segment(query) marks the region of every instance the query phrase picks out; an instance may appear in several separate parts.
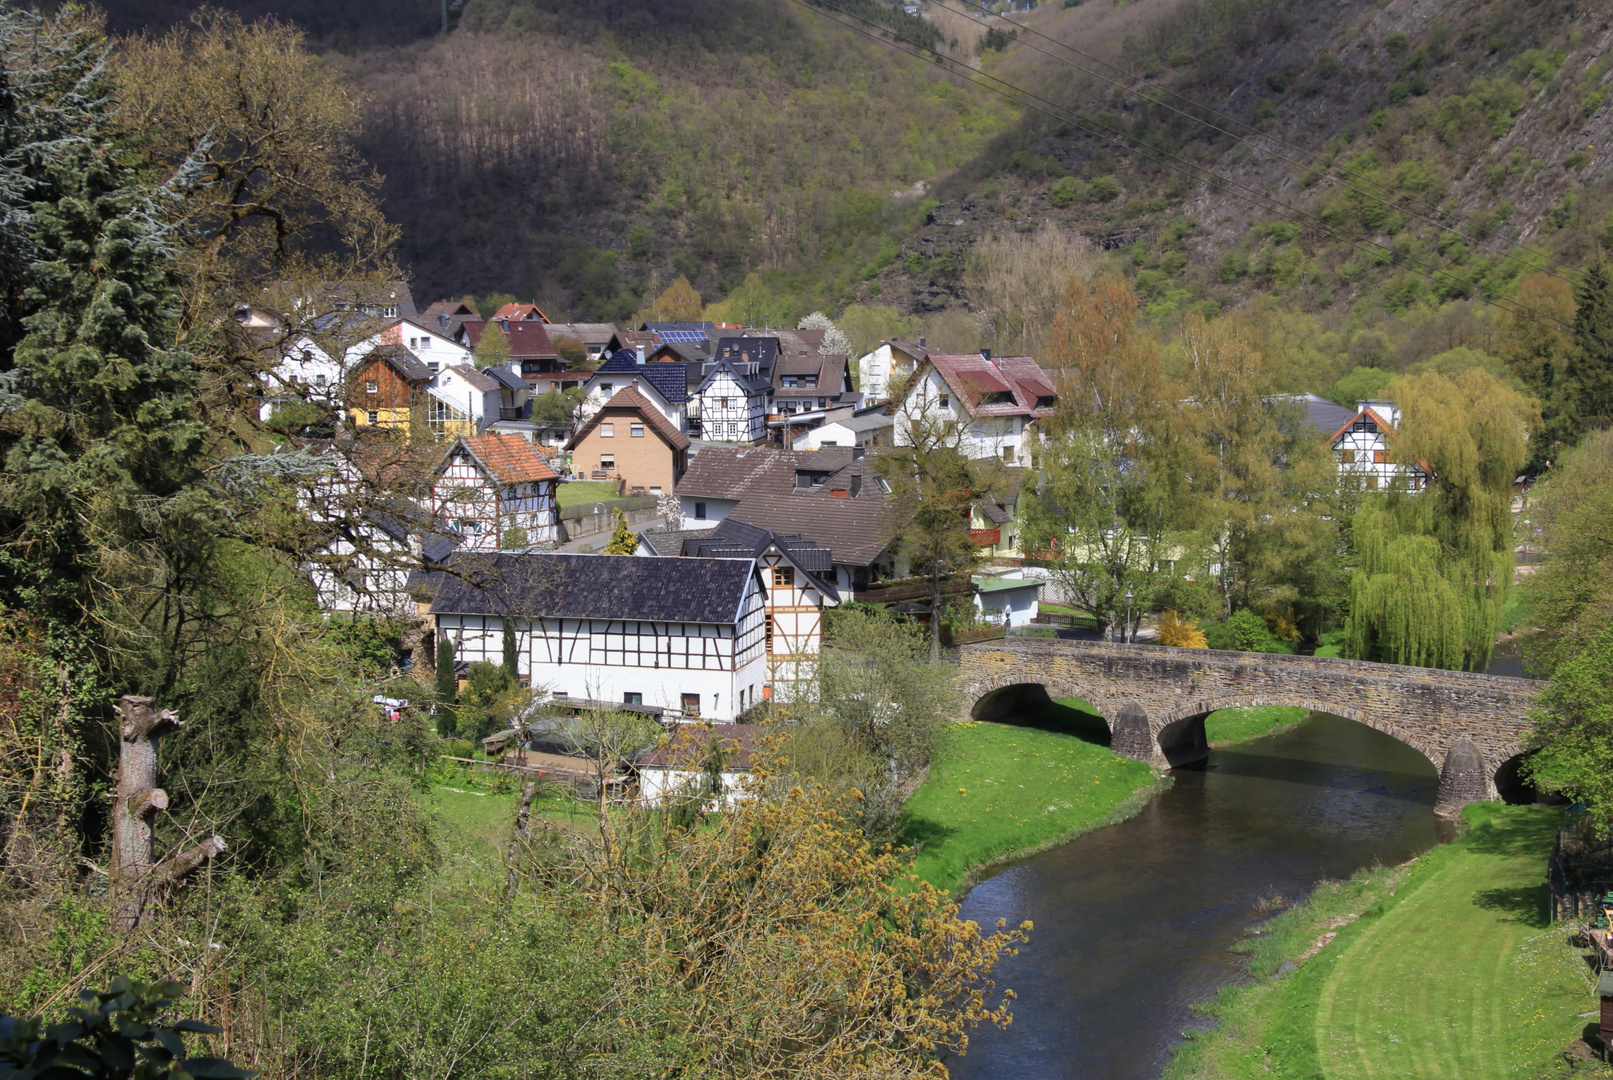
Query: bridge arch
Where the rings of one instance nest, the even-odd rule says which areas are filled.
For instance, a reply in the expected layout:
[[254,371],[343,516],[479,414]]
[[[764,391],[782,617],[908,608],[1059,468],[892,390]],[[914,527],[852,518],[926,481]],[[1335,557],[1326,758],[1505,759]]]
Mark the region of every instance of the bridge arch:
[[1441,773],[1439,807],[1447,813],[1468,802],[1497,797],[1497,773],[1522,751],[1528,707],[1541,684],[1528,680],[1335,659],[1043,639],[1013,638],[965,645],[955,651],[969,694],[967,715],[976,719],[1002,719],[1024,703],[1079,696],[1104,718],[1114,752],[1160,765],[1180,766],[1208,755],[1202,719],[1217,709],[1242,706],[1294,706],[1341,716],[1387,735],[1420,752]]

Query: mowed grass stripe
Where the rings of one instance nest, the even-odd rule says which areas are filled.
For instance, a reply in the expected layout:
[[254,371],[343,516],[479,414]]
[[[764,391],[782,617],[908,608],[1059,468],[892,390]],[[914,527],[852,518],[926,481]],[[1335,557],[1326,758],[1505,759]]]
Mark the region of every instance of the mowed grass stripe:
[[[1559,817],[1554,811],[1478,806],[1468,812],[1475,832],[1452,847],[1432,852],[1392,908],[1350,936],[1319,996],[1315,1031],[1327,1075],[1345,1080],[1457,1077],[1472,1080],[1515,1078],[1520,1068],[1540,1067],[1538,1046],[1563,1045],[1579,1031],[1574,1006],[1585,987],[1564,964],[1545,970],[1545,995],[1561,1007],[1521,1017],[1515,1008],[1520,951],[1548,934],[1543,901],[1545,861]],[[1533,1029],[1542,1023],[1553,1029],[1543,1034]]]

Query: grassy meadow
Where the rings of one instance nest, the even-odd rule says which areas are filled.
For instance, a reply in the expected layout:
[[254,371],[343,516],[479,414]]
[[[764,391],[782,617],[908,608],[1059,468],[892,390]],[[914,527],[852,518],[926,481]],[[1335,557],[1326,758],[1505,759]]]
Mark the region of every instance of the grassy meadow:
[[[1402,1080],[1409,1077],[1450,1077],[1465,1080],[1526,1080],[1563,1075],[1573,1069],[1562,1049],[1579,1036],[1596,1004],[1593,981],[1579,950],[1567,944],[1566,927],[1546,923],[1546,859],[1562,812],[1553,808],[1482,803],[1464,810],[1465,835],[1405,865],[1364,871],[1348,881],[1323,883],[1306,903],[1274,919],[1245,945],[1252,956],[1249,983],[1225,989],[1205,1010],[1219,1022],[1181,1047],[1166,1073],[1166,1080],[1240,1080],[1258,1077],[1303,1077],[1330,1080]],[[1607,1076],[1601,1063],[1581,1061],[1579,1067]]]

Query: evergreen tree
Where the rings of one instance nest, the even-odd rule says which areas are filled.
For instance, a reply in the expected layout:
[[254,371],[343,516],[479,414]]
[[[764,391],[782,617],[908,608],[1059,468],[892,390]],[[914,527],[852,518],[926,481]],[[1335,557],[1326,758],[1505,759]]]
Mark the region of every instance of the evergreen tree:
[[1606,262],[1600,261],[1588,268],[1574,290],[1575,310],[1572,345],[1569,349],[1562,396],[1557,408],[1564,414],[1566,433],[1575,437],[1587,430],[1606,428],[1613,423],[1613,277]]
[[437,648],[436,662],[435,685],[438,701],[450,706],[457,700],[457,679],[454,668],[454,648],[452,642],[445,638],[439,641]]
[[637,536],[632,532],[622,513],[618,511],[617,516],[618,520],[612,535],[603,550],[603,554],[610,555],[633,555],[637,550],[639,541]]
[[512,682],[518,678],[518,651],[517,640],[512,618],[507,618],[503,620],[502,637],[502,667]]

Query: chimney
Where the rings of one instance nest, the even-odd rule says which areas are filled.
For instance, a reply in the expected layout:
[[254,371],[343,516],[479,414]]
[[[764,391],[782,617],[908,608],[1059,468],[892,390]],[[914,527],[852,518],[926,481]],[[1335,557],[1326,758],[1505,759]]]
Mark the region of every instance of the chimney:
[[645,350],[643,344],[636,347],[636,362],[638,365],[642,365],[646,363],[646,359]]
[[984,361],[991,363],[991,349],[981,349],[980,353]]
[[927,345],[925,336],[919,336],[917,343],[921,348],[927,348]]

